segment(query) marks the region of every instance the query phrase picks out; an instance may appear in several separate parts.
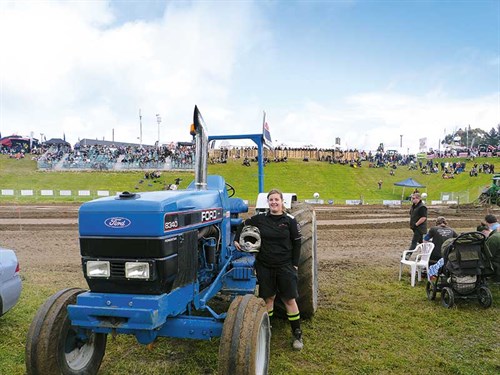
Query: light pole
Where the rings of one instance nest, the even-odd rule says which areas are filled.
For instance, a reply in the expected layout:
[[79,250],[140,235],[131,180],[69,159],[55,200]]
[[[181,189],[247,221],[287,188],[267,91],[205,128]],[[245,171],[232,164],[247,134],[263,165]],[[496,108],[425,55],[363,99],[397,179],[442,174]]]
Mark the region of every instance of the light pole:
[[160,147],[160,128],[161,118],[159,114],[156,114],[157,121],[158,127],[158,142],[157,144],[159,150]]
[[139,113],[140,127],[140,134],[139,139],[140,147],[142,147],[142,116],[141,109],[139,109]]
[[403,135],[400,135],[400,148],[402,148],[402,141]]

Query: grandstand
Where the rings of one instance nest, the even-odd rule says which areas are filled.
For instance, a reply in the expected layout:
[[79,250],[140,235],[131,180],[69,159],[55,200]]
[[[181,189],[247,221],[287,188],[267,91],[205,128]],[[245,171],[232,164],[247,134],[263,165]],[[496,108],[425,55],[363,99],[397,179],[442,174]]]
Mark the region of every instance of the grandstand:
[[129,143],[87,139],[83,139],[75,145],[73,149],[64,145],[52,145],[38,158],[37,162],[39,170],[56,170],[60,171],[71,170],[111,170],[115,171],[128,170],[188,170],[193,169],[194,157],[194,145],[190,143],[163,145],[159,148],[155,146]]

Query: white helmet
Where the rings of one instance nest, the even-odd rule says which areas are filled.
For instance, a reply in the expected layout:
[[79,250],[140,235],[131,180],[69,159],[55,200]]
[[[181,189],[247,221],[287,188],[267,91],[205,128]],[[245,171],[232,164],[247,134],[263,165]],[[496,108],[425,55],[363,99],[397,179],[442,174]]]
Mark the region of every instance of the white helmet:
[[247,225],[243,227],[240,237],[240,242],[241,250],[247,252],[259,252],[261,241],[260,232],[258,228],[254,226]]

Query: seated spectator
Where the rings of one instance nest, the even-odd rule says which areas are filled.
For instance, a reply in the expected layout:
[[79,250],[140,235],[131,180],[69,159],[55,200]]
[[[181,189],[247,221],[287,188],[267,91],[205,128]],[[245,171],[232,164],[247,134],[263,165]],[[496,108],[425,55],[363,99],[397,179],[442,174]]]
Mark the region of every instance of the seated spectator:
[[485,247],[486,253],[490,261],[493,268],[493,274],[490,275],[494,282],[500,282],[500,232],[495,230],[491,231],[491,227],[485,226],[478,227],[478,231],[482,228],[481,232],[487,236]]
[[495,215],[491,214],[487,214],[484,219],[486,225],[488,226],[491,231],[496,231],[500,225]]
[[430,258],[430,263],[432,264],[438,261],[442,257],[441,250],[442,245],[444,241],[450,238],[455,238],[459,236],[456,231],[449,227],[446,218],[442,216],[438,216],[436,220],[436,225],[430,228],[427,234],[423,238],[424,242],[430,242],[434,243],[434,248]]

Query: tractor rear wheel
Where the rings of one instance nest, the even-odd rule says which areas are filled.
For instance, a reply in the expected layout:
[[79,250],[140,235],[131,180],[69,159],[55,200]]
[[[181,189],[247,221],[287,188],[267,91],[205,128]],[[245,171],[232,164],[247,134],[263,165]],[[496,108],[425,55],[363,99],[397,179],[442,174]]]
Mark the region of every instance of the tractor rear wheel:
[[[296,202],[292,207],[291,215],[295,217],[301,228],[302,238],[301,252],[298,270],[298,290],[299,296],[297,300],[301,318],[309,319],[313,317],[317,309],[318,303],[318,286],[317,263],[317,241],[316,218],[315,212],[309,204]],[[274,312],[277,317],[286,318],[286,312],[285,306],[278,293],[275,300],[274,308]]]
[[71,288],[59,291],[48,299],[38,310],[29,328],[25,351],[25,361],[28,375],[59,374],[69,375],[84,374],[97,374],[105,352],[107,338],[106,334],[96,334],[90,331],[86,332],[85,337],[81,337],[76,329],[71,326],[67,311],[67,306],[76,303],[77,295],[85,291],[78,288]]
[[224,324],[220,341],[218,373],[222,375],[234,375],[267,374],[270,349],[270,322],[265,302],[261,299],[249,294],[244,296],[237,296],[230,305]]

